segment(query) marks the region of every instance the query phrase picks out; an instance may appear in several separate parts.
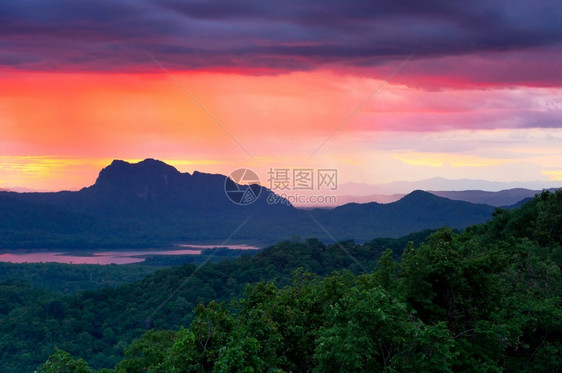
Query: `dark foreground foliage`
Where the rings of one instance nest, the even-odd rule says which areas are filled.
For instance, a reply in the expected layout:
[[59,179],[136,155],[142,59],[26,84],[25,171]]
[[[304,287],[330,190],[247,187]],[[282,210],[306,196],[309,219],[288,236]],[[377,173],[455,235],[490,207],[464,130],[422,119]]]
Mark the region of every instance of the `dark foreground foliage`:
[[[381,251],[371,243],[357,246],[351,242],[327,247],[315,240],[279,244],[255,256],[207,266],[202,276],[194,277],[154,322],[154,328],[126,346],[121,333],[139,333],[138,320],[144,320],[162,297],[195,268],[187,266],[160,272],[142,281],[114,289],[55,299],[21,283],[3,284],[12,289],[19,307],[10,306],[1,314],[2,328],[15,317],[21,317],[20,323],[11,324],[17,334],[4,334],[25,345],[33,340],[49,341],[52,355],[38,370],[43,372],[88,371],[105,366],[104,372],[260,372],[264,371],[373,372],[425,371],[462,372],[557,372],[562,364],[562,192],[542,194],[520,208],[512,211],[497,210],[491,222],[457,233],[444,228],[432,234],[420,245],[408,244],[399,262],[391,250]],[[114,324],[116,308],[124,309],[120,323]],[[33,304],[42,304],[42,310],[32,313]],[[57,326],[63,328],[57,338],[52,333]],[[66,346],[60,336],[72,337]],[[345,250],[354,256],[361,266],[346,255]],[[147,300],[143,300],[141,289],[147,291]],[[128,303],[131,297],[139,297],[136,303]],[[6,354],[7,345],[5,340],[1,347]],[[15,356],[26,359],[15,349]],[[117,355],[124,347],[124,357]],[[90,330],[82,323],[92,324]],[[161,291],[160,298],[152,293]]]

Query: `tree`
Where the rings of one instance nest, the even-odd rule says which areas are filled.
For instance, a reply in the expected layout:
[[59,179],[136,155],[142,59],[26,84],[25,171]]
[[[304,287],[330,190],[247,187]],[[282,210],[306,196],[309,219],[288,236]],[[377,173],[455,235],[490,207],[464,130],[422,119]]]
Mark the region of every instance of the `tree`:
[[452,351],[453,341],[443,323],[432,326],[426,326],[409,313],[405,303],[392,298],[388,293],[378,286],[370,287],[359,287],[350,288],[347,294],[328,311],[326,325],[321,328],[314,356],[317,362],[316,372],[338,372],[342,371],[365,372],[388,371],[427,371],[450,372],[454,355]]
[[170,350],[176,339],[178,332],[165,330],[161,331],[157,331],[149,330],[142,337],[133,341],[130,346],[124,350],[125,359],[116,365],[116,372],[156,372],[161,371],[161,364],[170,353]]
[[41,367],[36,371],[39,373],[88,373],[92,371],[86,362],[82,359],[75,360],[72,355],[65,351],[56,348],[56,350]]

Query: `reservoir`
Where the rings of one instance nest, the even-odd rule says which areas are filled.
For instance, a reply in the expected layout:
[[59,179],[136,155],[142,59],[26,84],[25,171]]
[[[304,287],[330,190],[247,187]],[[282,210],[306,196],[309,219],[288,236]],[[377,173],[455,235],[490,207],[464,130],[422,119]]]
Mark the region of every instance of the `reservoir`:
[[140,250],[142,249],[128,250],[76,250],[80,253],[74,253],[70,251],[57,250],[51,251],[14,251],[0,252],[0,262],[23,263],[42,263],[51,262],[71,264],[98,264],[102,265],[115,264],[123,264],[140,263],[144,261],[146,257],[160,255],[166,256],[183,255],[200,255],[203,249],[224,248],[235,250],[258,250],[260,247],[241,244],[233,245],[202,245],[180,244],[178,249],[158,250],[152,249]]

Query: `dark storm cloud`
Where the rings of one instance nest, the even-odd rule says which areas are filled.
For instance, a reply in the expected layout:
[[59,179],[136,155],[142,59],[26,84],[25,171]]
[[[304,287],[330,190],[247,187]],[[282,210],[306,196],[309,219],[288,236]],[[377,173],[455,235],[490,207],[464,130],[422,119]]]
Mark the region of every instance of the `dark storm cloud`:
[[413,0],[407,1],[286,1],[280,2],[256,1],[158,1],[130,0],[89,2],[71,0],[55,1],[30,0],[0,3],[0,65],[22,69],[54,70],[137,71],[151,70],[155,68],[147,53],[153,54],[167,66],[177,69],[230,68],[285,70],[305,70],[328,64],[346,67],[376,66],[415,53],[418,60],[430,58],[516,51],[532,48],[558,51],[562,41],[562,15],[559,1],[494,1],[450,2]]

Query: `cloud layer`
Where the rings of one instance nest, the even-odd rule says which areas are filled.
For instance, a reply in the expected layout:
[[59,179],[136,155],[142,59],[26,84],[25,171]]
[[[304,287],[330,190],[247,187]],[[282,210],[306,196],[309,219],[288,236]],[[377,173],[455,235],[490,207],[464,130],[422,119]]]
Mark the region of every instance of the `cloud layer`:
[[[228,174],[234,167],[248,166],[266,174],[268,168],[302,166],[339,168],[342,180],[372,183],[431,177],[466,177],[495,180],[562,179],[562,72],[562,6],[559,0],[530,1],[478,0],[470,2],[410,0],[406,1],[324,0],[283,2],[190,0],[179,1],[117,0],[84,1],[78,0],[23,0],[0,2],[0,186],[27,186],[41,189],[78,188],[94,181],[98,169],[112,158],[139,159],[150,157],[171,160],[184,171],[201,170]],[[231,138],[153,62],[155,56],[256,159],[251,161]],[[359,105],[410,56],[404,67],[355,113]],[[304,160],[321,144],[325,144],[307,164]],[[345,122],[334,136],[329,135]]]
[[[30,0],[0,3],[0,66],[28,70],[103,71],[136,72],[156,69],[148,54],[154,55],[169,68],[179,70],[202,69],[233,69],[254,74],[316,69],[320,67],[354,69],[359,73],[381,75],[396,66],[396,62],[415,52],[415,59],[408,71],[415,76],[432,76],[433,82],[410,78],[412,83],[438,85],[459,82],[458,73],[471,65],[479,67],[463,78],[469,83],[531,84],[544,86],[561,85],[561,74],[556,74],[562,39],[562,10],[559,1],[482,1],[460,2],[424,1],[289,1],[274,3],[255,0],[247,1],[164,1],[128,0],[91,2],[68,0],[53,2]],[[442,58],[452,58],[444,64]]]

